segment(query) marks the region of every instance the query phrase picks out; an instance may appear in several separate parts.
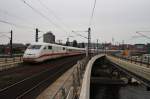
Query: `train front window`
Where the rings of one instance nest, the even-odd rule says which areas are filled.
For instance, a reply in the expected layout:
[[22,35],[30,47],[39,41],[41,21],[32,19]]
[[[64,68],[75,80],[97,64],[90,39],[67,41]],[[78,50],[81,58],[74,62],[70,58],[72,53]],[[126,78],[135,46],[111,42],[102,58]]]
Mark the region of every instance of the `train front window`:
[[40,49],[41,47],[41,45],[31,45],[27,48],[30,49]]

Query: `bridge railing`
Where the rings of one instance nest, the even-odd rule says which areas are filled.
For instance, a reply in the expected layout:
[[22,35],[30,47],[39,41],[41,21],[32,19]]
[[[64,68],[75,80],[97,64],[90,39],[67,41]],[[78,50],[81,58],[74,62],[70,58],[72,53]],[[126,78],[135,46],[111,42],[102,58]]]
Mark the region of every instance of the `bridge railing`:
[[22,62],[23,58],[22,60],[22,55],[15,55],[12,57],[4,55],[6,56],[2,56],[1,54],[0,59],[0,71],[6,70],[12,67],[16,66],[16,64]]
[[139,57],[135,56],[137,57],[133,56],[127,56],[129,57],[121,55],[118,55],[108,54],[115,57],[119,59],[121,59],[127,61],[131,63],[140,64],[138,65],[144,66],[148,68],[150,68],[150,57],[146,58],[145,58],[141,56],[142,57]]
[[72,72],[71,73],[65,81],[57,91],[51,99],[71,99],[78,98],[80,89],[83,76],[86,66],[86,63],[87,65],[89,59],[87,58],[86,58],[82,60],[77,62],[77,63],[73,68]]

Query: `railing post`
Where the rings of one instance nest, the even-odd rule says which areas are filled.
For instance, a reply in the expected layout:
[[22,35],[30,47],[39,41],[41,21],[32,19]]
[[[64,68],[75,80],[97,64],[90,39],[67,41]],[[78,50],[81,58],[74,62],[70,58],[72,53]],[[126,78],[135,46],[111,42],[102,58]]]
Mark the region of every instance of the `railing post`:
[[80,75],[81,79],[82,77],[82,63],[79,67]]
[[131,60],[131,64],[132,62],[132,55],[131,58],[130,57]]
[[78,66],[77,67],[77,76],[78,86],[80,86],[80,72]]
[[75,97],[77,95],[77,91],[76,80],[75,81],[76,78],[74,72],[72,76],[73,76],[73,93]]
[[148,57],[147,68],[149,68],[150,57]]
[[129,61],[127,59],[127,55],[125,58],[126,61]]
[[135,59],[135,65],[137,62],[137,56]]
[[122,54],[122,60],[124,60],[124,56]]
[[7,57],[5,57],[5,63],[7,63]]
[[64,88],[62,88],[61,91],[62,95],[62,99],[65,99],[66,97],[66,93]]
[[21,62],[21,58],[22,58],[20,55],[20,60]]
[[142,58],[141,56],[140,65],[142,65],[143,56]]
[[15,57],[13,57],[13,62],[15,62]]

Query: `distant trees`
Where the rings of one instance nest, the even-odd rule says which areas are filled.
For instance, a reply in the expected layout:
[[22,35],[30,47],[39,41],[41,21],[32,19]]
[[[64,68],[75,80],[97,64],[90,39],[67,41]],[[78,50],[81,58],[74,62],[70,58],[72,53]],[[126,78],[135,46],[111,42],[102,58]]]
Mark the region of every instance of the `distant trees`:
[[81,48],[85,48],[85,45],[82,41],[81,46]]
[[85,48],[85,43],[81,42],[83,43],[78,43],[77,40],[72,40],[74,41],[70,42],[67,40],[65,44],[67,46],[77,47],[81,48]]
[[70,46],[70,42],[68,41],[67,40],[65,45],[67,46]]
[[0,45],[0,54],[6,53],[5,52],[5,50],[3,49],[5,49],[3,45]]
[[73,47],[78,47],[78,44],[76,40],[73,40]]

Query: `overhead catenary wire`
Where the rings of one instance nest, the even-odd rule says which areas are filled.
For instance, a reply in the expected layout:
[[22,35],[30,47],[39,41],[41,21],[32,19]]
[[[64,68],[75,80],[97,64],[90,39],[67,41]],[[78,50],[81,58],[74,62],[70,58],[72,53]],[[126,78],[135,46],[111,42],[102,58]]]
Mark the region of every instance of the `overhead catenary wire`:
[[143,34],[138,31],[136,33],[142,36],[142,37],[146,37],[144,38],[150,39],[150,37]]
[[12,17],[18,20],[23,20],[24,22],[25,18],[23,18],[19,16],[19,17],[13,14],[8,12],[8,11],[1,9],[0,8],[0,12],[10,17]]
[[5,33],[11,33],[9,32],[0,32],[0,34]]
[[150,31],[135,31],[138,32],[145,32],[150,33]]
[[28,26],[16,24],[8,21],[2,20],[0,18],[0,23],[4,23],[12,26],[23,28],[33,29],[33,28]]
[[[47,20],[58,28],[66,32],[66,30],[65,30],[59,26],[49,19],[50,18],[46,16],[38,10],[33,7],[28,3],[24,0],[22,0],[23,2],[24,3],[29,7],[35,12]],[[66,27],[66,25],[64,25],[64,23],[62,22],[59,17],[56,16],[53,12],[53,11],[50,10],[44,3],[39,0],[36,1],[39,1],[40,5],[44,7],[46,9],[47,9],[50,14],[53,14],[53,15],[55,18],[56,19],[60,22],[61,21],[61,23],[63,23],[64,26]],[[78,36],[80,36],[87,39],[88,38],[74,31],[73,33],[74,33]],[[73,31],[69,28],[67,28],[69,31]],[[93,15],[95,13],[92,13],[92,17]],[[95,7],[94,6],[94,8],[95,8]],[[51,12],[52,12],[52,13],[51,13]]]
[[[94,12],[95,12],[96,4],[98,2],[96,0],[94,0],[94,5],[92,9],[92,13],[91,13],[90,20],[89,20],[89,28],[88,29],[92,29],[90,27],[92,23],[93,20],[93,17],[94,17]],[[89,36],[88,37],[86,37],[78,33],[73,31],[73,33],[75,33],[77,35],[87,39],[89,39]],[[84,31],[84,32],[88,32],[88,31]],[[83,32],[83,31],[82,32]]]
[[50,15],[54,15],[52,16],[56,18],[55,19],[59,20],[57,21],[62,21],[52,10],[48,7],[46,7],[48,6],[41,1],[42,0],[37,0],[41,6],[45,8],[49,13]]
[[[41,6],[45,8],[46,9],[48,9],[46,10],[50,13],[48,14],[54,15],[52,16],[56,18],[55,19],[59,21],[59,23],[60,21],[62,25],[63,23],[63,27],[64,25],[66,29],[67,28],[70,32],[71,31],[76,35],[87,39],[88,38],[80,34],[75,31],[73,31],[67,26],[65,25],[67,24],[64,24],[62,20],[48,7],[40,0],[36,0],[40,2],[38,3],[42,5]],[[82,32],[83,32],[83,31],[82,30]]]
[[[0,13],[2,13],[7,16],[15,19],[20,21],[21,22],[25,22],[23,21],[28,22],[29,22],[27,19],[20,16],[18,16],[3,9],[0,9]],[[29,26],[27,27],[33,27],[31,26],[27,25]]]
[[89,22],[89,26],[91,26],[93,19],[95,11],[97,0],[94,0],[94,5],[92,9],[92,11]]
[[4,35],[0,35],[0,37],[6,37],[10,39],[10,37],[6,35],[2,34]]
[[57,28],[66,32],[66,30],[65,30],[58,25],[56,24],[45,15],[35,8],[33,7],[28,3],[24,0],[20,0],[29,7],[35,12],[45,19],[50,23],[57,27]]
[[80,34],[75,31],[71,31],[74,33],[78,36],[88,39],[88,38]]
[[70,31],[72,31],[62,20],[59,16],[56,15],[52,9],[51,9],[45,4],[40,0],[37,0],[41,6],[47,10],[50,15],[51,15],[60,23],[67,29]]
[[73,31],[67,26],[66,25],[61,19],[62,18],[60,18],[48,7],[40,0],[36,0],[38,1],[39,1],[39,2],[41,5],[42,6],[46,9],[48,10],[49,14],[53,15],[57,21],[58,19],[59,23],[60,21],[62,25],[63,23],[63,27],[64,25],[66,29],[67,28],[70,32],[71,31],[78,36],[80,36],[87,39],[88,38],[80,34],[75,31]]

